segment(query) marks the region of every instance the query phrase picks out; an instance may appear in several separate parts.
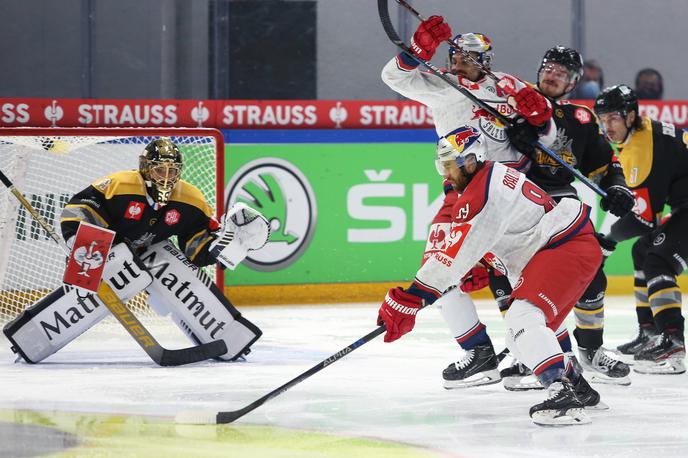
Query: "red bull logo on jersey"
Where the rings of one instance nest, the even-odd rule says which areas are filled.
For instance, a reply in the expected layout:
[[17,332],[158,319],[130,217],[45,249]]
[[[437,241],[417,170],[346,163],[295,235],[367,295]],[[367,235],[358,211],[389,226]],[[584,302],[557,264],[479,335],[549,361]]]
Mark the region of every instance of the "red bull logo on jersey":
[[476,129],[470,126],[462,126],[445,137],[459,153],[463,153],[463,151],[469,148],[474,142],[478,140],[480,136],[480,132]]

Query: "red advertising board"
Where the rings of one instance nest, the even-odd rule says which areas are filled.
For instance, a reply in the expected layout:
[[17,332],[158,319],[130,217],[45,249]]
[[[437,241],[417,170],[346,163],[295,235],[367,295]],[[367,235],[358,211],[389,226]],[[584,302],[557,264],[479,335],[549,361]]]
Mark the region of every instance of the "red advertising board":
[[[0,98],[0,127],[20,127],[24,126],[41,127],[51,126],[68,127],[213,127],[223,129],[308,129],[434,128],[431,110],[423,105],[413,101],[367,101],[299,100],[279,101],[271,100],[158,100],[92,99],[6,98]],[[659,120],[674,123],[680,126],[688,126],[688,101],[645,101],[640,103],[640,114]]]

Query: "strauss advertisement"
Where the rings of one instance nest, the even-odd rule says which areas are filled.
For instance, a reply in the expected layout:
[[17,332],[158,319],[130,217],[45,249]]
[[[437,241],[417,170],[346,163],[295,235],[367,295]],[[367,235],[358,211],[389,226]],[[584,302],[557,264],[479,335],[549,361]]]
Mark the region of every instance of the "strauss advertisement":
[[[413,101],[351,101],[319,100],[266,101],[250,100],[131,100],[75,99],[0,98],[0,127],[20,127],[24,126],[41,127],[202,127],[250,129],[272,128],[289,129],[340,129],[409,128],[434,128],[432,113],[426,106]],[[640,103],[640,114],[657,120],[674,123],[680,126],[688,126],[688,101],[646,101]]]

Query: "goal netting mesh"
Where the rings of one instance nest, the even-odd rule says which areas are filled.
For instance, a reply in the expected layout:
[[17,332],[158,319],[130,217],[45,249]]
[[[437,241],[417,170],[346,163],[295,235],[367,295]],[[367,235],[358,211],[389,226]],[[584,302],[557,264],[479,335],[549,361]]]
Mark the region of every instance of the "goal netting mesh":
[[[138,168],[139,156],[148,142],[160,137],[168,137],[179,146],[184,158],[183,178],[198,187],[212,207],[222,210],[222,192],[218,192],[218,184],[222,186],[223,160],[223,142],[221,133],[214,129],[158,129],[136,128],[128,129],[106,128],[22,128],[18,129],[0,129],[0,168],[40,214],[59,232],[59,219],[63,208],[72,195],[98,179],[118,171]],[[0,323],[6,323],[43,296],[61,285],[65,266],[65,255],[5,186],[0,186]],[[153,315],[146,303],[146,296],[144,292],[128,302],[129,307],[139,315]],[[211,278],[217,278],[214,266],[208,269]]]

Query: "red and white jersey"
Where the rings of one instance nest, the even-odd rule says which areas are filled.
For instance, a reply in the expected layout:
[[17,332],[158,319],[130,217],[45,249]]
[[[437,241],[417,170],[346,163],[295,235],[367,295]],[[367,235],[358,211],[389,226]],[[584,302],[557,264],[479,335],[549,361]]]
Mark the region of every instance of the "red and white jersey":
[[[445,136],[459,127],[467,125],[477,128],[486,140],[488,159],[504,163],[522,171],[529,161],[509,143],[505,130],[506,126],[485,110],[476,105],[455,88],[433,73],[421,71],[419,67],[408,67],[398,55],[389,61],[382,70],[382,80],[393,90],[409,99],[422,103],[431,109],[438,136]],[[446,75],[455,82],[508,118],[514,118],[516,114],[513,108],[506,102],[507,96],[502,89],[498,87],[493,79],[485,77],[476,82],[454,75]],[[556,140],[556,130],[550,120],[549,127],[540,138],[541,143],[548,147]],[[517,78],[501,72],[493,72],[497,77],[508,79],[517,91],[527,85]]]
[[[442,249],[429,258],[417,273],[416,282],[441,294],[460,280],[476,263],[482,259],[507,276],[514,287],[524,268],[535,253],[543,248],[557,246],[580,232],[588,222],[590,208],[576,199],[566,198],[557,203],[523,174],[500,163],[488,161],[472,180],[454,205],[453,218],[450,229]],[[589,226],[584,230],[591,230]]]

